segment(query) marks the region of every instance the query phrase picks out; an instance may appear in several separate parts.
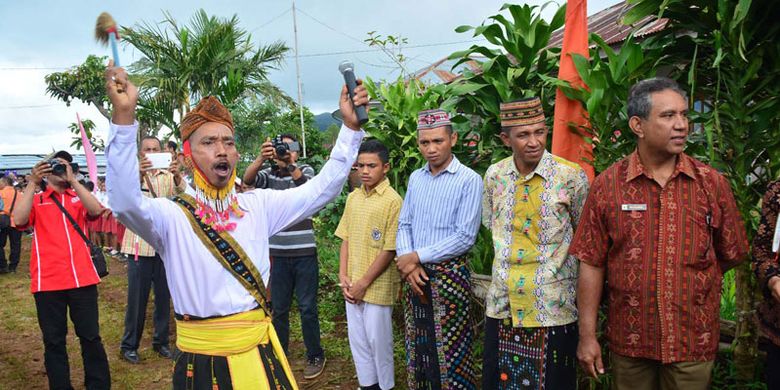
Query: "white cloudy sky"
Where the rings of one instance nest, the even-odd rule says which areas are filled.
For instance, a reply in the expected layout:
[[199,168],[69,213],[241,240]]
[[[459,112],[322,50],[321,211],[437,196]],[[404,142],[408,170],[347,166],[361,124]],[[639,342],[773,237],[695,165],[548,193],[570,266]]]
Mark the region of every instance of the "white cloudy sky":
[[[163,20],[162,11],[168,11],[180,22],[188,21],[197,9],[202,8],[212,15],[227,17],[237,14],[242,27],[252,32],[252,39],[261,44],[279,40],[293,48],[293,23],[290,0],[266,0],[246,1],[224,0],[162,1],[140,0],[122,2],[110,0],[98,1],[92,0],[78,1],[0,0],[0,140],[0,154],[17,153],[47,153],[53,149],[69,149],[70,136],[66,126],[75,121],[76,113],[96,121],[99,135],[105,137],[108,125],[94,108],[75,102],[69,107],[45,94],[44,75],[82,63],[89,54],[108,55],[108,50],[95,43],[93,36],[95,18],[102,11],[109,11],[121,25],[133,25],[141,21],[156,22]],[[477,25],[498,11],[505,0],[376,0],[372,1],[336,0],[329,1],[297,0],[301,75],[304,93],[304,104],[316,113],[335,110],[337,93],[343,81],[336,67],[343,58],[353,60],[358,76],[368,75],[376,79],[393,79],[398,73],[380,52],[328,54],[366,50],[367,46],[361,42],[369,31],[406,37],[411,45],[424,45],[471,40],[471,35],[454,33],[454,28],[462,24]],[[463,43],[405,49],[404,54],[412,59],[408,67],[417,70],[471,44]],[[290,55],[282,70],[272,72],[269,78],[291,96],[297,96],[294,58]],[[589,15],[621,0],[589,0],[588,5]],[[125,65],[138,57],[129,47],[119,54]],[[541,0],[520,1],[539,5]]]

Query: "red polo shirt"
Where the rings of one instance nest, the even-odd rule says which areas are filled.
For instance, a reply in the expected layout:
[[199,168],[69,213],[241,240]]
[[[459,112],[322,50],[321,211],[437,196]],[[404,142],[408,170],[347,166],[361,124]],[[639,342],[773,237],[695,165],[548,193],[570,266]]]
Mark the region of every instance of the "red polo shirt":
[[59,195],[50,187],[44,192],[35,195],[27,224],[16,226],[20,230],[33,227],[33,239],[31,247],[30,268],[32,292],[62,290],[83,287],[99,283],[100,279],[92,263],[88,247],[67,218],[51,198],[52,192],[85,232],[87,213],[76,193],[71,188]]

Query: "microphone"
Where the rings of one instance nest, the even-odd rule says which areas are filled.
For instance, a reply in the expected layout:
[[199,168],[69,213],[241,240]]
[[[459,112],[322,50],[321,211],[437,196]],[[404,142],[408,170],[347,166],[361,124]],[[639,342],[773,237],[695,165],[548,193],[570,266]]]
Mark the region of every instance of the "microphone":
[[365,106],[355,106],[353,101],[354,95],[354,90],[357,86],[356,79],[354,73],[354,64],[347,60],[340,62],[339,71],[343,74],[345,82],[347,86],[349,96],[354,108],[360,125],[365,124],[368,120],[368,118]]

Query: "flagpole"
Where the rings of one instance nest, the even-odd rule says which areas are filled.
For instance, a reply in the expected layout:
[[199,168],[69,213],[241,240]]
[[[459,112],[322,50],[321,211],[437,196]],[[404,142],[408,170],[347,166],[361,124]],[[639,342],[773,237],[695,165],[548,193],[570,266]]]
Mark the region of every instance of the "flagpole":
[[306,142],[302,97],[302,87],[300,75],[299,56],[296,9],[295,4],[295,0],[292,0],[292,8],[294,31],[294,42],[295,60],[296,68],[297,88],[299,112],[301,131],[302,148],[303,152],[302,157],[303,155],[304,160],[307,156],[306,149]]

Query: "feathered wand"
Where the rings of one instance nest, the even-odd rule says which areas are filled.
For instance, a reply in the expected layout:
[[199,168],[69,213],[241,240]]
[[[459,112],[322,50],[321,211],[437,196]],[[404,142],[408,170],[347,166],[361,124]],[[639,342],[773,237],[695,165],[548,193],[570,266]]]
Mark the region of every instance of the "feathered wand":
[[112,16],[108,12],[104,12],[99,15],[96,23],[95,34],[95,39],[105,45],[109,43],[112,49],[115,68],[120,66],[117,43],[119,37],[117,25]]

